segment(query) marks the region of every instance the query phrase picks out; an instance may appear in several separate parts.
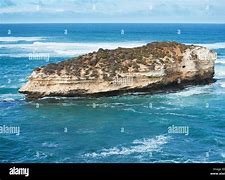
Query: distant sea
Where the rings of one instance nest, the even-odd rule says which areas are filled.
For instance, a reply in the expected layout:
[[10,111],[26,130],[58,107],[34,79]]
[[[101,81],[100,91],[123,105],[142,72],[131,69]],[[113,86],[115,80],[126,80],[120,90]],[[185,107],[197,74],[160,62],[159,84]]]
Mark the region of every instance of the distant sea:
[[[15,162],[41,162],[45,163],[56,162],[68,163],[73,162],[79,163],[104,162],[146,162],[150,163],[169,162],[184,163],[203,162],[225,162],[225,24],[220,24],[0,24],[0,159],[0,163]],[[188,44],[196,44],[205,46],[216,51],[218,55],[215,68],[215,83],[209,85],[189,87],[179,92],[150,95],[127,95],[112,97],[90,98],[45,98],[34,101],[26,101],[24,95],[18,93],[18,89],[24,84],[34,68],[59,61],[104,48],[111,49],[119,47],[133,47],[142,45],[154,41],[175,41]],[[167,129],[185,127],[187,133],[176,133]],[[36,53],[43,58],[38,59],[32,58]],[[19,132],[15,133],[16,127]],[[7,127],[12,129],[7,131]]]

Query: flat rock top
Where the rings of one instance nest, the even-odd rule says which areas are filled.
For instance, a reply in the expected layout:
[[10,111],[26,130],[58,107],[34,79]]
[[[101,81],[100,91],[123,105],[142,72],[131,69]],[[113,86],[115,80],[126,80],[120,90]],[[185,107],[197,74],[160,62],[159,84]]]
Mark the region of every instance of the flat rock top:
[[211,82],[214,74],[214,63],[216,59],[216,53],[204,47],[191,45],[187,45],[174,42],[154,42],[140,47],[130,48],[118,48],[114,50],[103,49],[74,58],[55,64],[49,64],[46,66],[36,69],[31,75],[28,82],[24,86],[20,88],[19,92],[26,94],[28,98],[39,98],[47,96],[83,96],[107,94],[109,95],[127,92],[132,92],[145,91],[152,92],[164,89],[167,85],[178,84],[181,88],[181,80],[183,85],[190,84],[194,84],[207,83]]
[[139,72],[146,67],[149,70],[154,70],[157,64],[164,64],[166,69],[167,64],[171,64],[170,58],[171,59],[176,62],[181,61],[182,57],[182,53],[184,53],[187,48],[195,47],[192,45],[186,45],[174,42],[155,42],[147,44],[141,47],[129,48],[118,48],[114,50],[100,49],[96,52],[94,52],[74,58],[55,64],[49,64],[46,66],[41,68],[37,68],[36,72],[40,71],[47,75],[55,74],[60,75],[65,75],[74,76],[78,78],[93,79],[99,78],[101,79],[108,80],[115,76],[116,73],[132,73]]

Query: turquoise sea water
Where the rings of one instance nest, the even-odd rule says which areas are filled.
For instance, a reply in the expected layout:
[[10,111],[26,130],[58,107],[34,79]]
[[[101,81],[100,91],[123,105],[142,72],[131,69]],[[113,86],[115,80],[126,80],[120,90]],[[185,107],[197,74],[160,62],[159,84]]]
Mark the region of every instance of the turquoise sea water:
[[[0,162],[126,162],[225,162],[225,24],[219,24],[0,24],[0,126],[13,126],[20,127],[20,135],[0,133]],[[43,99],[35,101],[26,101],[23,95],[18,93],[18,89],[24,84],[34,68],[50,63],[59,61],[103,48],[130,47],[142,45],[154,41],[175,41],[190,44],[200,44],[215,50],[218,54],[215,70],[215,83],[209,85],[190,87],[178,92],[152,95],[129,95],[88,99],[70,98],[63,98]],[[188,126],[188,135],[168,133],[168,126]],[[33,59],[29,59],[31,53],[51,58]]]

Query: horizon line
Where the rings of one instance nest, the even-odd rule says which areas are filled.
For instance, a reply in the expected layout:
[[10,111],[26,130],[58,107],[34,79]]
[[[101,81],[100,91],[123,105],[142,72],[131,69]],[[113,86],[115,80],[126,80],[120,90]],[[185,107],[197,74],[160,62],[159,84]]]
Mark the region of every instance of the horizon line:
[[225,22],[0,22],[0,24],[225,24]]

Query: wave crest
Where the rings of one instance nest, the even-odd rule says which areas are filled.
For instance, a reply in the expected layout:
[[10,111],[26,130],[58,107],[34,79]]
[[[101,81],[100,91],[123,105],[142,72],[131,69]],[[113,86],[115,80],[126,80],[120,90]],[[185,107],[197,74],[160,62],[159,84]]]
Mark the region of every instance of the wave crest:
[[39,41],[47,39],[43,37],[0,37],[0,41],[3,42],[12,42],[25,41],[30,42],[35,41]]
[[156,152],[161,150],[161,147],[162,145],[167,143],[169,138],[169,137],[164,135],[160,135],[153,138],[146,138],[139,140],[134,140],[131,145],[130,147],[115,147],[107,149],[104,149],[99,152],[87,153],[83,156],[90,157],[94,157],[92,158],[99,157],[105,157],[119,155],[129,155],[135,153],[150,153],[156,151]]
[[194,45],[202,46],[206,47],[210,49],[220,49],[225,48],[225,42],[219,42],[215,43],[203,44],[196,44]]
[[[16,51],[17,53],[16,53],[18,57],[22,57],[23,56],[28,57],[29,53],[48,53],[50,57],[61,56],[74,56],[96,51],[100,48],[109,49],[114,49],[118,47],[122,47],[127,48],[135,47],[145,44],[142,42],[119,42],[115,43],[111,42],[107,43],[105,42],[99,43],[101,42],[79,43],[72,43],[46,42],[34,42],[31,44],[0,44],[0,48],[9,49],[11,53],[10,54],[6,54],[6,53],[0,56],[12,56],[13,53],[11,51]],[[20,53],[18,55],[18,51],[18,49]]]

